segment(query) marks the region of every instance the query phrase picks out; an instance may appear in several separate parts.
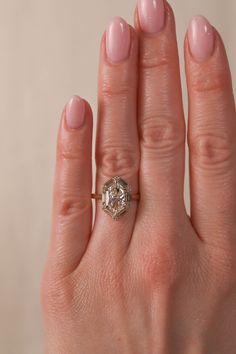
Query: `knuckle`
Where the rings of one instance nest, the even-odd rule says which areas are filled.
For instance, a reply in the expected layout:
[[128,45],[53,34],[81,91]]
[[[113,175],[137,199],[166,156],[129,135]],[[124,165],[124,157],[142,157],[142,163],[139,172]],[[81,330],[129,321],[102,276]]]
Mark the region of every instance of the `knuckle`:
[[166,56],[162,56],[154,55],[157,53],[153,53],[153,54],[148,52],[146,55],[141,56],[140,61],[140,68],[144,70],[156,69],[160,69],[159,68],[163,70],[163,68],[168,67],[170,64],[169,60]]
[[148,247],[148,249],[142,251],[139,257],[140,259],[139,275],[141,278],[141,282],[145,284],[149,289],[168,289],[177,282],[180,276],[181,272],[182,255],[176,248],[169,244],[169,245],[162,246],[159,244],[152,247]]
[[185,135],[184,134],[184,127],[174,121],[173,117],[165,117],[151,116],[144,119],[141,125],[141,132],[140,137],[141,143],[143,147],[151,152],[157,153],[161,156],[166,156],[171,155],[175,152],[179,150],[184,144]]
[[193,91],[197,93],[204,93],[202,94],[208,93],[212,93],[214,94],[219,93],[224,91],[224,88],[228,86],[228,81],[224,73],[213,73],[210,75],[207,76],[209,77],[196,75],[195,79],[193,80],[192,87]]
[[226,166],[224,165],[230,161],[232,156],[233,150],[232,146],[233,142],[229,134],[209,134],[200,134],[191,139],[189,145],[191,153],[192,158],[196,158],[201,167],[208,167],[212,166],[213,168]]
[[74,216],[78,217],[78,215],[80,215],[86,212],[91,206],[91,199],[86,196],[81,195],[78,199],[74,200],[70,198],[62,197],[60,200],[58,208],[58,212],[59,216],[64,217],[69,217]]
[[60,139],[58,144],[57,153],[57,158],[60,160],[66,160],[71,161],[75,160],[76,161],[80,161],[85,154],[87,155],[87,151],[86,144],[78,144],[78,140],[74,141],[73,139],[69,140],[65,139]]
[[116,97],[122,100],[123,99],[128,99],[126,98],[130,95],[131,89],[131,85],[127,81],[123,82],[116,81],[118,82],[114,83],[112,80],[112,82],[109,80],[105,80],[102,85],[101,90],[101,94],[104,100],[107,101],[108,99],[108,101],[112,98]]
[[132,176],[138,172],[139,166],[139,160],[137,152],[132,149],[134,148],[124,147],[115,147],[107,146],[102,148],[99,152],[96,153],[96,162],[97,166],[101,173],[108,177],[117,175],[128,176]]

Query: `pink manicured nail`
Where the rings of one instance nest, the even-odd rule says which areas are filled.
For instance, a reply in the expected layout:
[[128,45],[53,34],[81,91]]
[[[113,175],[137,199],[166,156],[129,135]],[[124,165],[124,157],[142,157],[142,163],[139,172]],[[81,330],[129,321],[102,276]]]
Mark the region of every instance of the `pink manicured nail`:
[[165,19],[165,11],[164,0],[138,0],[138,11],[140,23],[141,27],[144,32],[151,33],[157,33],[164,27]]
[[195,16],[192,20],[189,25],[188,32],[188,36],[190,47],[192,54],[196,59],[201,61],[206,59],[210,57],[213,52],[214,48],[214,32],[213,28],[206,18],[202,16]]
[[83,99],[82,99],[78,96],[73,96],[68,103],[66,107],[66,120],[69,127],[70,128],[74,129],[78,129],[83,125],[85,117],[85,104]]
[[119,62],[127,58],[129,54],[131,37],[130,34],[130,30],[129,26],[123,19],[119,17],[114,17],[110,22],[107,28],[106,33],[106,45],[107,55],[109,59],[113,62]]

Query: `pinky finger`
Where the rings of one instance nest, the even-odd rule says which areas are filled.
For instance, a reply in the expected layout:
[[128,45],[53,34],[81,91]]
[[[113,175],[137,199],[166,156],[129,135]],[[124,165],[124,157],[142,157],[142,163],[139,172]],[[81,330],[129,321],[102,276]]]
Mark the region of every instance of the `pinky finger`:
[[76,267],[79,263],[86,249],[88,241],[90,236],[92,224],[92,205],[91,200],[92,178],[92,167],[91,163],[92,145],[92,112],[89,104],[79,97],[72,97],[63,113],[58,135],[55,178],[54,187],[52,224],[52,231],[50,248],[48,258],[48,264],[50,271],[54,270],[62,276],[70,274]]

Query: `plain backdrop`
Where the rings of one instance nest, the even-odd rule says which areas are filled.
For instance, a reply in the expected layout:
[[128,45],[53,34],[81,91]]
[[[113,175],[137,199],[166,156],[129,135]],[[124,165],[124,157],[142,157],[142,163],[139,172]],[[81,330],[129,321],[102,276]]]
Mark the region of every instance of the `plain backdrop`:
[[[43,346],[39,294],[41,273],[47,252],[50,224],[51,200],[56,136],[61,112],[67,100],[75,93],[84,97],[91,103],[96,121],[96,99],[98,56],[100,39],[108,20],[115,15],[121,15],[132,24],[135,0],[94,0],[88,1],[74,0],[0,0],[0,179],[0,337],[0,354],[43,354]],[[175,9],[181,64],[183,70],[183,42],[184,34],[190,18],[196,14],[205,14],[221,33],[227,48],[233,76],[236,77],[236,56],[235,29],[236,1],[232,0],[173,0],[169,1]],[[182,69],[183,88],[186,112],[187,112],[185,76]],[[188,191],[186,187],[186,200],[188,205]]]

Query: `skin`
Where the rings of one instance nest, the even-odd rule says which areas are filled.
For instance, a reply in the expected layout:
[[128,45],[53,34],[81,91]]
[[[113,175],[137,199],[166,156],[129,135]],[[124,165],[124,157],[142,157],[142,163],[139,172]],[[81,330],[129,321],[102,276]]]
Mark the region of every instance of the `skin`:
[[50,247],[42,283],[42,303],[47,353],[54,354],[131,354],[157,354],[161,353],[188,354],[234,354],[236,349],[236,197],[236,115],[229,67],[225,50],[220,36],[215,30],[215,46],[213,54],[207,61],[197,63],[191,54],[187,34],[184,45],[189,101],[188,145],[190,150],[191,216],[187,215],[183,199],[185,148],[185,125],[181,92],[174,17],[172,9],[166,4],[167,16],[164,29],[156,35],[146,35],[141,31],[136,12],[135,19],[135,29],[131,28],[131,47],[129,57],[122,62],[113,65],[107,61],[105,49],[105,34],[102,40],[99,72],[98,119],[96,150],[97,175],[96,186],[98,193],[106,180],[115,175],[121,175],[133,188],[133,193],[140,192],[140,202],[133,201],[129,212],[116,222],[101,210],[101,201],[97,201],[95,223],[92,230],[92,169],[91,165],[92,145],[92,111],[86,101],[86,122],[80,130],[69,129],[63,111],[58,139],[51,240]]

